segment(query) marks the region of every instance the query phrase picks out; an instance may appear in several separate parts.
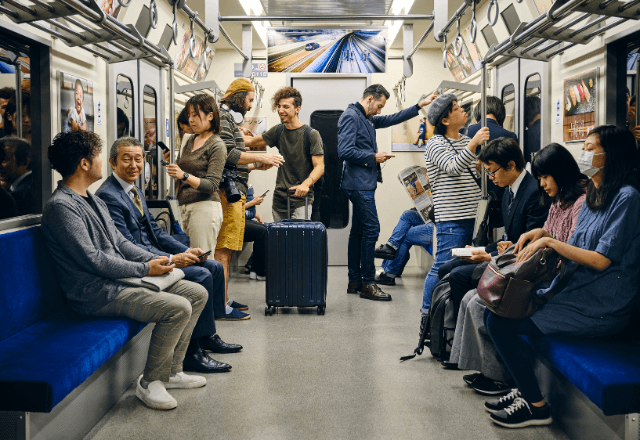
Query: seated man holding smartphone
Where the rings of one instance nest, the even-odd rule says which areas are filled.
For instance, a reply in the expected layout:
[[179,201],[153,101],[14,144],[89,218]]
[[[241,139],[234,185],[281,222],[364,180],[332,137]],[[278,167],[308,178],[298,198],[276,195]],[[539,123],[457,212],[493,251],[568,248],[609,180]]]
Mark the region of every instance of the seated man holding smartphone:
[[216,333],[214,314],[224,315],[224,276],[221,263],[206,257],[211,250],[204,251],[196,248],[189,248],[159,228],[150,214],[141,190],[134,185],[143,170],[144,162],[142,143],[132,137],[124,137],[115,141],[110,150],[109,161],[114,173],[105,180],[96,193],[106,204],[117,229],[129,240],[141,248],[156,255],[169,257],[170,261],[184,272],[186,280],[199,284],[206,288],[209,297],[194,329],[184,362],[185,371],[212,372],[225,372],[231,369],[230,365],[215,360],[209,357],[205,350],[217,353],[233,353],[242,350],[242,345],[224,343]]

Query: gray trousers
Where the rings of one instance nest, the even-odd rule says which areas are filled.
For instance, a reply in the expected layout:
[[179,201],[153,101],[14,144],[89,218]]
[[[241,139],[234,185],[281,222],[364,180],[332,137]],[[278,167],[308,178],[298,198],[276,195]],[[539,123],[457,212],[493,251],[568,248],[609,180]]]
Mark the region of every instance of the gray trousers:
[[182,372],[182,365],[192,332],[208,298],[207,290],[200,285],[185,280],[181,280],[165,291],[157,292],[149,289],[136,287],[129,287],[119,292],[115,299],[92,315],[103,317],[127,317],[141,322],[156,323],[152,333],[147,359],[143,375],[143,379],[150,382],[157,380],[168,382],[171,375]]
[[[305,219],[310,220],[312,211],[312,205],[308,205],[308,215],[309,216],[305,217],[305,208],[304,206],[294,209],[291,213],[290,219]],[[288,219],[288,212],[284,211],[284,212],[277,211],[274,209],[272,209],[272,213],[274,221],[280,221],[284,219]]]
[[452,349],[449,362],[457,362],[459,369],[479,371],[488,378],[498,381],[506,381],[512,377],[501,361],[484,325],[483,316],[486,307],[477,294],[477,290],[473,289],[467,292],[460,304]]

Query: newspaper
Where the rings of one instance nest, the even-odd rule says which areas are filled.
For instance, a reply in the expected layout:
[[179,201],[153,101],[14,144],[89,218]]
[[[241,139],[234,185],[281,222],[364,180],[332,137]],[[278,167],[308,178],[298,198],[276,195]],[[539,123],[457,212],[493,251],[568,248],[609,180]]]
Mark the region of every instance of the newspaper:
[[427,176],[427,172],[426,167],[412,166],[405,169],[398,174],[398,178],[400,182],[405,188],[408,194],[412,200],[418,212],[426,223],[430,222],[427,213],[433,209],[433,204],[431,188]]

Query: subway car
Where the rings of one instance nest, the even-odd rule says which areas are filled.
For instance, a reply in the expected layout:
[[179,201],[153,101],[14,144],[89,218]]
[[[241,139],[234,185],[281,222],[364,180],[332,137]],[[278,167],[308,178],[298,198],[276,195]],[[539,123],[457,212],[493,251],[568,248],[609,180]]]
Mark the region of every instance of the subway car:
[[0,8],[0,439],[8,439],[441,439],[640,439],[640,186],[638,92],[640,85],[640,0],[300,0],[2,0]]

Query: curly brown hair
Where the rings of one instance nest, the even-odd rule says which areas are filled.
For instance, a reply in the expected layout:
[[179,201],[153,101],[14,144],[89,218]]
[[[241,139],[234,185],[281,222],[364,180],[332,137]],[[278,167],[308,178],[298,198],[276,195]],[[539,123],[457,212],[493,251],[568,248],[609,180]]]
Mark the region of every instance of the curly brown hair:
[[277,111],[277,106],[281,99],[293,98],[295,107],[301,107],[302,101],[302,97],[299,91],[292,87],[283,87],[277,91],[274,95],[272,99],[272,109],[274,112]]

